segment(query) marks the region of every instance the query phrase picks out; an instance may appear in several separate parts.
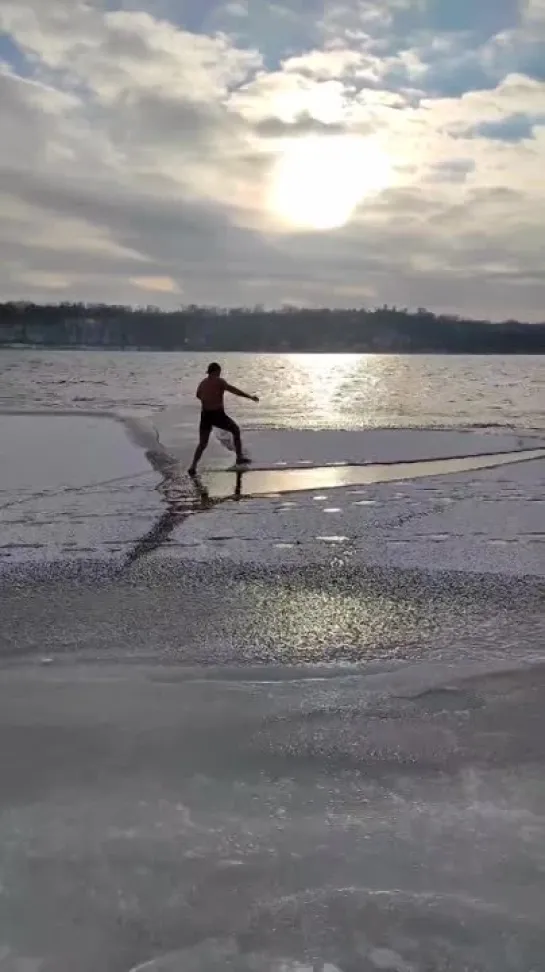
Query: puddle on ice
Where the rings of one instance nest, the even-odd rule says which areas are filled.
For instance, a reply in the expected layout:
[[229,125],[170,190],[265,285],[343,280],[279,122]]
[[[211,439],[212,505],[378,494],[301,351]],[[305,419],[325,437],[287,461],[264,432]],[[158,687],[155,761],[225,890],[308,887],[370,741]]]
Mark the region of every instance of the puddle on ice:
[[[361,485],[369,485],[399,481],[406,481],[435,476],[445,476],[485,470],[545,458],[545,449],[534,449],[526,451],[448,459],[419,460],[414,462],[379,464],[359,466],[335,466],[285,469],[250,469],[242,474],[223,471],[205,471],[200,479],[213,498],[226,498],[231,495],[252,497],[267,496],[273,493],[278,495]],[[327,495],[314,495],[313,500],[318,503],[327,500]],[[324,512],[337,512],[336,508],[330,508]]]

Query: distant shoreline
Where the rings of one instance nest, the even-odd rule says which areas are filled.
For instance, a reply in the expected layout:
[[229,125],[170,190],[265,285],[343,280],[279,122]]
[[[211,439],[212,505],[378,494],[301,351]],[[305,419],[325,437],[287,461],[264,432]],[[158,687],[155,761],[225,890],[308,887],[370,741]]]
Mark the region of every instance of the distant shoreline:
[[423,307],[413,310],[386,305],[374,308],[300,308],[287,305],[275,310],[256,307],[225,308],[190,305],[169,312],[153,306],[141,307],[76,303],[47,305],[24,302],[0,303],[0,347],[32,348],[85,349],[197,352],[219,355],[230,352],[280,354],[284,353],[414,355],[500,355],[545,354],[545,321],[531,323],[509,319],[495,322],[432,312]]
[[420,356],[477,357],[545,357],[545,350],[524,348],[507,351],[499,349],[470,350],[404,349],[355,348],[351,347],[326,349],[320,348],[239,348],[218,348],[213,345],[209,347],[164,347],[159,346],[66,344],[23,344],[19,343],[5,344],[0,342],[0,351],[86,351],[156,353],[223,354],[277,355],[292,354],[340,355],[345,354],[387,356],[407,356],[416,357]]

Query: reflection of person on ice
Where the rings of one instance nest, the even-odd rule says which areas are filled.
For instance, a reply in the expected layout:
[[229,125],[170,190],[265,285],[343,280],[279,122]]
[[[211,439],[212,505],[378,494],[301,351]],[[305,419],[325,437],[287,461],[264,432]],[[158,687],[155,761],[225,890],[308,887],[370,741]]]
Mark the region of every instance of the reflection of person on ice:
[[224,409],[224,393],[228,392],[236,396],[258,402],[260,398],[248,394],[229,384],[221,376],[221,366],[215,362],[208,365],[207,376],[200,382],[195,396],[200,400],[202,408],[200,421],[199,442],[189,472],[193,477],[196,473],[197,466],[208,444],[211,432],[213,428],[221,429],[232,434],[236,453],[236,464],[244,464],[250,462],[243,452],[239,426],[227,415]]

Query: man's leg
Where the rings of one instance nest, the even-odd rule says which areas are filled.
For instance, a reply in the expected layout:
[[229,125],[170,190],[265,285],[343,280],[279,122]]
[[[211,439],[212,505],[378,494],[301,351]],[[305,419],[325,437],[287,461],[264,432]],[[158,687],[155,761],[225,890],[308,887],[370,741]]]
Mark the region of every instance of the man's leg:
[[235,421],[225,414],[222,418],[222,423],[220,427],[226,431],[230,432],[233,436],[234,443],[236,454],[236,460],[237,464],[248,462],[243,452],[240,428]]
[[201,422],[199,437],[199,443],[195,452],[192,463],[188,471],[190,475],[194,475],[197,470],[197,466],[208,444],[210,436],[211,429],[208,425]]

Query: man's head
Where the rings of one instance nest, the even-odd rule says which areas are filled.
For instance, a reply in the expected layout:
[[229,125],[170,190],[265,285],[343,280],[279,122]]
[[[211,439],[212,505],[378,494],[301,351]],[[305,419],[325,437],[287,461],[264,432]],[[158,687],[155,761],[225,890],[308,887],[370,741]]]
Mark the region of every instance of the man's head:
[[207,374],[211,377],[219,377],[221,374],[221,367],[217,362],[213,362],[209,364],[207,370]]

